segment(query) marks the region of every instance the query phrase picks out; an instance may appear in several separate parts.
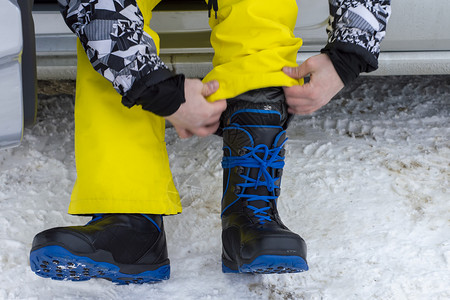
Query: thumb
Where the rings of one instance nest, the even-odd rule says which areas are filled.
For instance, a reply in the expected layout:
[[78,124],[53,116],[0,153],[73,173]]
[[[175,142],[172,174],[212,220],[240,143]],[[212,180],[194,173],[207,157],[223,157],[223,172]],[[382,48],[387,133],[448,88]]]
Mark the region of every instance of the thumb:
[[297,67],[283,67],[282,71],[287,75],[293,78],[298,79],[304,78],[306,76],[310,73],[310,71],[306,66],[304,63]]
[[217,91],[219,87],[219,82],[215,80],[213,80],[203,84],[201,94],[203,95],[201,96],[207,97],[211,95]]

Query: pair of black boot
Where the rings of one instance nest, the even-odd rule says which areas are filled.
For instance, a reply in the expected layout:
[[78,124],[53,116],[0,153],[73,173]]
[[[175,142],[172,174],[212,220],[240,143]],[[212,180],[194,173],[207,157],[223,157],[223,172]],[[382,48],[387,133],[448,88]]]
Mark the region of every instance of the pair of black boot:
[[[302,238],[288,229],[281,221],[277,209],[277,200],[280,193],[280,185],[284,161],[284,147],[288,117],[282,88],[268,88],[251,91],[229,100],[227,109],[222,118],[221,134],[224,142],[224,154],[222,165],[224,170],[222,210],[223,273],[289,273],[306,271],[306,245]],[[120,284],[152,282],[169,279],[170,269],[162,216],[158,215],[130,214],[98,214],[87,224],[83,226],[61,227],[50,229],[38,234],[34,239],[30,257],[31,268],[38,275],[59,280],[87,280],[91,278],[104,278]]]

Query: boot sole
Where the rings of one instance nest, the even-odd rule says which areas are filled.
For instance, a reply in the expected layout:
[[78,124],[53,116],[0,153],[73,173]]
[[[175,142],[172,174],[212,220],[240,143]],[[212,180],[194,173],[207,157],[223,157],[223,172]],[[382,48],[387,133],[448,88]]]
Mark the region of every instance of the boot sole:
[[30,252],[30,264],[32,271],[39,276],[56,280],[86,281],[92,278],[98,278],[105,279],[117,284],[137,284],[157,282],[169,279],[170,275],[170,265],[163,265],[155,270],[147,271],[137,274],[127,274],[120,272],[119,267],[113,264],[104,262],[98,262],[86,257],[75,255],[62,247],[58,246],[47,246]]
[[[250,263],[237,266],[235,263],[223,260],[222,269],[223,273],[241,273],[264,274],[273,274],[292,273],[296,273],[303,272],[308,270],[308,266],[305,260],[298,256],[289,256],[267,255],[263,255],[258,257]],[[235,267],[227,267],[233,265]]]

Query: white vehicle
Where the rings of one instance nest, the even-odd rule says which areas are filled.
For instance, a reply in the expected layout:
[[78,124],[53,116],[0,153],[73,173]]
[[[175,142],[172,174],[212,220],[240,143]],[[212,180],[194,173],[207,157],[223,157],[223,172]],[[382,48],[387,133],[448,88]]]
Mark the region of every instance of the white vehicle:
[[[376,75],[411,75],[450,74],[450,19],[447,14],[450,10],[450,1],[444,0],[425,1],[421,0],[392,0],[392,15],[387,28],[387,35],[382,44],[382,50],[379,60],[379,69],[371,74]],[[156,7],[151,23],[154,30],[160,34],[161,42],[161,57],[169,68],[192,77],[203,77],[212,67],[213,50],[209,42],[210,29],[208,23],[207,7],[204,0],[164,0]],[[21,57],[33,58],[28,62],[22,59],[24,69],[33,70],[33,59],[37,58],[37,77],[41,79],[75,79],[76,69],[76,37],[66,26],[60,14],[56,0],[34,0],[33,17],[35,26],[36,57],[31,53],[25,54],[26,46]],[[4,42],[0,47],[0,76],[7,77],[8,81],[0,80],[0,147],[18,145],[22,130],[22,120],[29,124],[34,118],[36,103],[32,101],[24,102],[24,109],[30,117],[23,118],[20,112],[22,104],[20,93],[13,94],[13,77],[20,73],[12,73],[11,61],[15,62],[17,72],[21,50],[20,30],[10,24],[18,24],[17,0],[3,0],[0,5],[0,30],[2,38],[6,36],[15,47],[9,48]],[[327,35],[325,30],[329,14],[327,0],[298,0],[299,12],[295,34],[303,39],[303,45],[298,54],[299,63],[318,52],[326,43]],[[22,6],[22,13],[30,23],[31,18],[25,10],[30,9]],[[22,5],[33,0],[20,0]],[[21,80],[15,79],[18,85]],[[34,71],[21,72],[27,74]],[[8,15],[6,20],[2,15]],[[26,91],[31,89],[23,87]]]
[[36,84],[36,74],[33,25],[31,17],[32,0],[7,0],[0,3],[0,35],[2,42],[0,48],[0,148],[7,147],[12,147],[18,145],[22,137],[23,126],[34,123],[36,114],[37,99],[35,90]]

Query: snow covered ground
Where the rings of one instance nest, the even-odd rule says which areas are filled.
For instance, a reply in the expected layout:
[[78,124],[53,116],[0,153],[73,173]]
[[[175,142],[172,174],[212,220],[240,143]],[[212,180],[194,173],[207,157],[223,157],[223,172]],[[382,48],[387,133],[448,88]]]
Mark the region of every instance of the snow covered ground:
[[85,282],[61,282],[40,278],[30,271],[28,257],[32,239],[36,233],[49,227],[84,224],[89,218],[66,215],[73,182],[76,176],[73,146],[73,99],[72,95],[40,96],[38,123],[33,128],[27,129],[21,147],[0,151],[0,299],[450,299],[450,76],[440,77],[424,77],[360,78],[353,87],[348,88],[327,106],[312,116],[296,117],[288,132],[287,158],[279,203],[282,219],[289,228],[298,233],[307,241],[310,271],[301,274],[255,275],[222,274],[220,258],[221,253],[219,207],[221,192],[221,139],[214,136],[202,139],[179,140],[171,127],[167,132],[167,143],[174,177],[184,205],[184,214],[165,218],[172,272],[170,281],[157,284],[116,286],[105,280],[93,280]]

